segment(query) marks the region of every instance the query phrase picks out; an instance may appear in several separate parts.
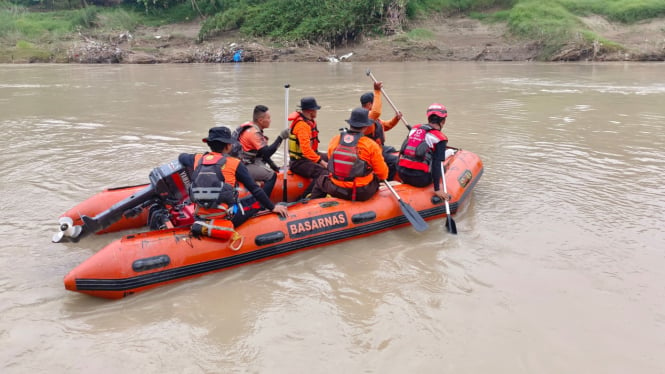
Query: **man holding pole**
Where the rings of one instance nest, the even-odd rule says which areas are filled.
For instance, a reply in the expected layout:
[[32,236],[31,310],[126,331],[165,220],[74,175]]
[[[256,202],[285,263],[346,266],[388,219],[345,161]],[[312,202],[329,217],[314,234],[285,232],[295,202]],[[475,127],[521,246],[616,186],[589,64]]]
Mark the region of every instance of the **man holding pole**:
[[234,133],[234,138],[238,141],[231,152],[232,156],[239,158],[246,166],[253,179],[258,182],[263,182],[263,190],[269,198],[277,179],[275,172],[280,170],[271,159],[271,157],[282,143],[283,139],[288,139],[289,133],[287,129],[283,130],[274,142],[268,146],[268,140],[264,133],[264,129],[269,128],[271,123],[271,115],[268,107],[264,105],[258,105],[254,108],[252,120],[242,124],[238,127]]
[[373,87],[375,92],[368,92],[361,95],[360,100],[361,106],[369,111],[369,117],[372,123],[366,131],[366,135],[374,140],[382,147],[384,159],[389,168],[388,180],[393,180],[395,174],[398,161],[398,157],[392,154],[396,151],[394,147],[385,145],[385,132],[390,130],[395,127],[402,117],[402,113],[397,110],[394,117],[389,121],[384,121],[380,119],[382,108],[381,92],[382,90],[382,82],[375,81]]

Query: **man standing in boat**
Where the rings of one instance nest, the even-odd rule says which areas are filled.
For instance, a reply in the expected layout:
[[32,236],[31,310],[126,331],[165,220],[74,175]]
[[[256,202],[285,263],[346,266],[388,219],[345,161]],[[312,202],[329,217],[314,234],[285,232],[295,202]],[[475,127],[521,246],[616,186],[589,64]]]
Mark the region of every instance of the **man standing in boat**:
[[268,107],[264,105],[258,105],[254,108],[252,121],[249,121],[238,126],[234,133],[234,137],[239,142],[233,146],[231,155],[240,159],[247,168],[251,177],[256,181],[263,183],[263,190],[269,198],[276,183],[277,176],[275,172],[279,171],[279,167],[271,160],[271,156],[276,152],[283,140],[288,138],[289,134],[288,129],[284,129],[272,144],[268,146],[268,138],[264,135],[263,130],[269,127],[271,123],[271,115]]
[[384,121],[380,119],[382,111],[382,101],[381,96],[382,82],[374,82],[374,92],[368,92],[361,95],[360,100],[361,106],[369,111],[369,118],[373,121],[366,131],[366,135],[376,141],[382,148],[384,158],[389,168],[389,173],[388,180],[393,180],[395,175],[398,161],[398,156],[391,154],[396,151],[394,147],[385,145],[385,133],[395,127],[402,117],[402,113],[398,111],[390,121]]
[[[229,128],[222,126],[209,129],[209,136],[201,140],[209,145],[210,151],[203,154],[190,154],[184,153],[179,155],[179,162],[191,171],[192,186],[190,190],[190,197],[197,206],[195,214],[197,220],[192,226],[192,234],[199,235],[215,236],[217,229],[231,226],[237,228],[260,210],[261,206],[286,218],[288,212],[285,205],[274,205],[267,195],[256,183],[249,173],[246,166],[238,159],[228,155],[235,141]],[[241,182],[252,195],[238,200],[236,185]]]
[[374,141],[366,136],[366,132],[373,123],[368,116],[368,110],[364,108],[356,108],[351,113],[350,118],[346,121],[350,126],[349,130],[344,129],[329,142],[328,155],[329,160],[328,167],[331,175],[322,175],[316,181],[311,196],[313,198],[321,198],[329,194],[334,197],[354,201],[364,201],[369,199],[377,192],[381,180],[385,180],[388,176],[389,170],[383,157],[381,147]]
[[402,182],[418,187],[424,187],[433,183],[434,194],[442,199],[450,200],[450,195],[440,189],[441,173],[440,165],[445,159],[448,138],[441,131],[448,115],[446,107],[442,104],[434,103],[427,108],[428,123],[413,126],[401,147],[397,171]]
[[319,131],[315,120],[318,112],[321,108],[317,103],[314,97],[305,97],[301,99],[300,107],[300,111],[295,111],[288,116],[288,120],[291,121],[289,139],[289,151],[290,163],[289,167],[292,172],[301,176],[312,179],[310,184],[303,193],[303,198],[311,192],[314,184],[319,177],[328,173],[327,168],[327,155],[319,152],[318,148],[320,141],[318,137]]

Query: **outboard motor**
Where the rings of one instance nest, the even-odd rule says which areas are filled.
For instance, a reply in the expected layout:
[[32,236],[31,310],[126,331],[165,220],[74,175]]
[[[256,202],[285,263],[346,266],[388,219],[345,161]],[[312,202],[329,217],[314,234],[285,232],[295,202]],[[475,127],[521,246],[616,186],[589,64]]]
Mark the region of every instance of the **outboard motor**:
[[[144,208],[156,205],[162,207],[166,205],[176,206],[183,205],[188,199],[188,190],[191,183],[185,167],[175,160],[152,170],[149,175],[150,185],[134,194],[120,201],[94,217],[90,217],[85,215],[81,216],[83,223],[82,227],[73,225],[73,220],[69,217],[62,217],[59,221],[60,229],[52,238],[53,243],[65,240],[76,241],[87,235],[101,231],[124,217],[131,217],[140,213]],[[165,220],[163,213],[160,219]]]

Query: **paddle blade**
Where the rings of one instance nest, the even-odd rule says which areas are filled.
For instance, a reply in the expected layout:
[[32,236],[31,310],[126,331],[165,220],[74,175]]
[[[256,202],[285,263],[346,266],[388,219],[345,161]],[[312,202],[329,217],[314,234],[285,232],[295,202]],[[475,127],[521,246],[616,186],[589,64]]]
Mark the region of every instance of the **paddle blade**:
[[412,224],[416,231],[421,232],[427,230],[429,226],[425,220],[418,214],[418,212],[409,205],[403,201],[399,199],[401,209],[403,213],[408,220]]
[[457,231],[456,224],[452,217],[448,216],[447,215],[447,220],[445,225],[448,232],[452,233],[453,234],[457,234]]

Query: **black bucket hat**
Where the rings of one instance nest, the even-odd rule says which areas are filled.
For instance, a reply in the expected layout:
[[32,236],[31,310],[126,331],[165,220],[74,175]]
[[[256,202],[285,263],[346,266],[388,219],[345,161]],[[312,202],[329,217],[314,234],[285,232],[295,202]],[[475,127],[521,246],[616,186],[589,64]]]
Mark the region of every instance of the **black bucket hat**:
[[361,128],[366,127],[371,125],[372,123],[368,116],[369,111],[364,108],[356,108],[352,110],[350,118],[346,120],[349,125],[356,128]]
[[317,103],[315,98],[313,97],[305,97],[301,99],[300,108],[303,110],[320,110],[321,108]]
[[218,127],[214,127],[209,129],[209,134],[207,138],[203,138],[202,141],[206,143],[215,141],[227,144],[233,144],[237,142],[233,137],[230,129],[224,126],[220,126]]

